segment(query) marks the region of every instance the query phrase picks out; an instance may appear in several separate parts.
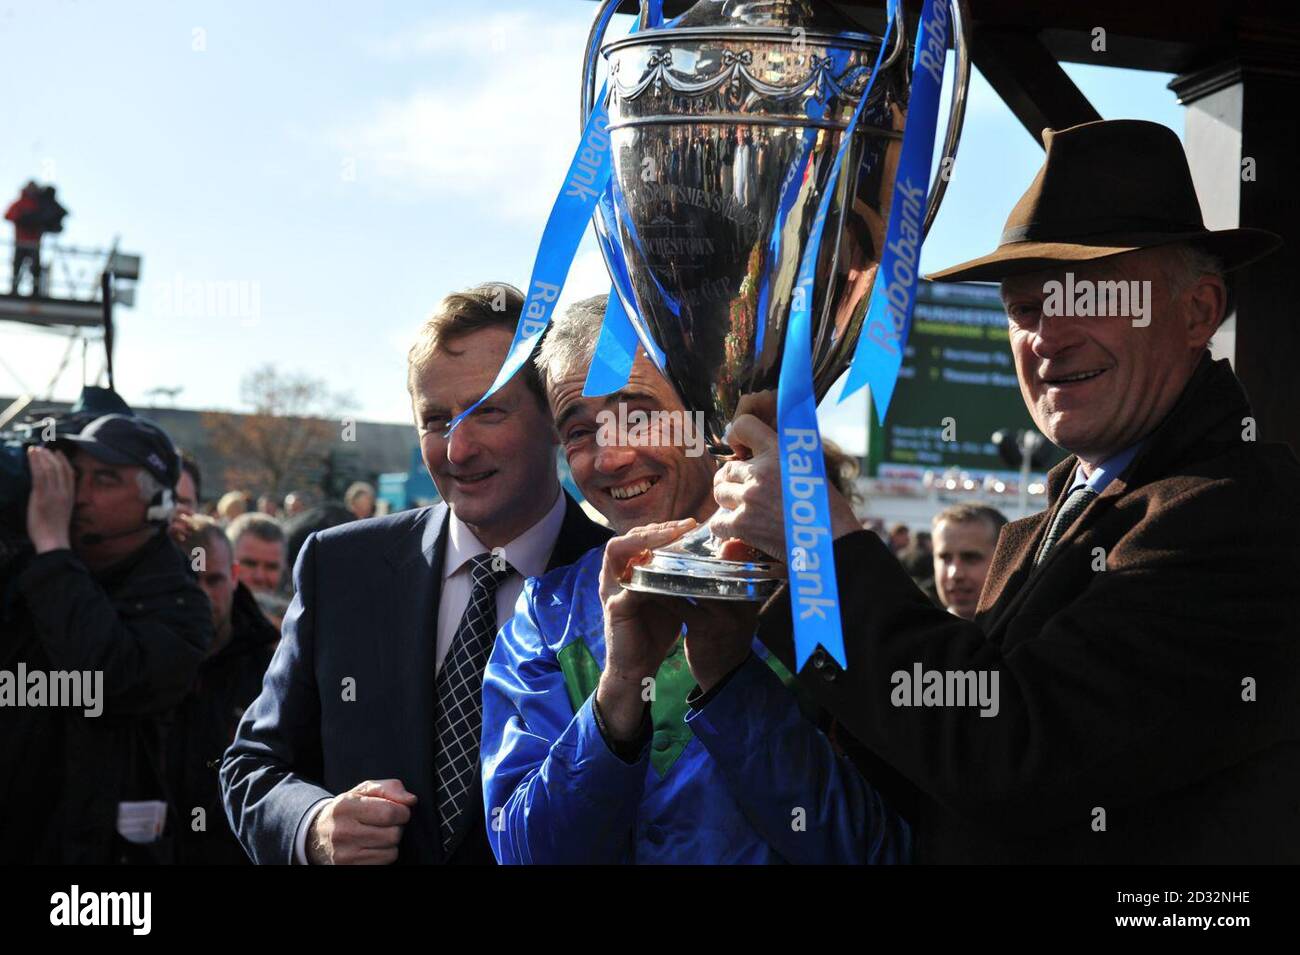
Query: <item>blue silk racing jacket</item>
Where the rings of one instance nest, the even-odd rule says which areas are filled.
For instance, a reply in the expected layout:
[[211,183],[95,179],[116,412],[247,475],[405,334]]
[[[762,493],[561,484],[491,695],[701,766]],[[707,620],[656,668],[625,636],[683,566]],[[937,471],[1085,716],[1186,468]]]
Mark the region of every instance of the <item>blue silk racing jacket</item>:
[[696,711],[686,701],[694,686],[680,639],[656,675],[652,742],[631,765],[612,752],[601,735],[592,711],[594,693],[604,662],[603,614],[597,587],[604,549],[596,547],[575,564],[527,581],[512,619],[499,634],[485,673],[481,753],[489,841],[500,863],[894,863],[910,861],[911,830],[804,715],[790,687],[793,677],[757,642],[749,659]]

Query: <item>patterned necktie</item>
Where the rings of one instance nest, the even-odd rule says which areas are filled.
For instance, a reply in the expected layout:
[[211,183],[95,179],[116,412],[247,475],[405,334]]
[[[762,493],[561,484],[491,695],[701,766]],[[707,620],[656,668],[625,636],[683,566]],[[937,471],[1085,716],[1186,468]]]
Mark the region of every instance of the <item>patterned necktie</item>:
[[494,554],[483,554],[472,559],[470,569],[472,585],[469,601],[436,679],[437,695],[435,722],[436,747],[435,761],[441,836],[444,853],[450,854],[467,828],[469,820],[466,810],[472,803],[472,789],[480,784],[479,752],[481,721],[483,674],[497,632],[495,594],[502,580],[512,572],[512,568],[502,560],[503,569],[493,570]]
[[1067,496],[1052,522],[1034,561],[1035,568],[1042,564],[1050,551],[1067,531],[1092,500],[1099,496],[1096,491],[1084,484],[1074,488]]

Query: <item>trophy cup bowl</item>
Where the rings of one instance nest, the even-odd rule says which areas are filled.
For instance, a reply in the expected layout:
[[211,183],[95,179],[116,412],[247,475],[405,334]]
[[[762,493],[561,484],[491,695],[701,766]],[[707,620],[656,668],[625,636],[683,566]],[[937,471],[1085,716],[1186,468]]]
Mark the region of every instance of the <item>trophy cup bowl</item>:
[[[902,23],[882,55],[882,38],[864,32],[828,4],[798,0],[700,0],[670,28],[645,29],[604,46],[617,233],[611,236],[597,215],[597,237],[608,261],[615,244],[626,262],[633,300],[622,303],[647,353],[662,350],[664,372],[688,410],[702,412],[710,452],[729,455],[723,435],[743,395],[776,388],[796,275],[843,136],[879,59],[879,70],[839,175],[817,260],[811,313],[814,388],[819,402],[852,360],[883,248],[908,103],[911,62]],[[715,599],[762,601],[785,579],[782,564],[767,560],[722,560],[720,543],[702,526],[632,570],[630,590]],[[958,69],[944,154],[955,156],[969,67],[957,8]],[[596,52],[617,0],[606,0],[597,15],[584,66],[583,124],[596,94]],[[807,135],[813,137],[807,175],[787,185]],[[930,198],[924,227],[931,223],[947,180],[941,177]]]

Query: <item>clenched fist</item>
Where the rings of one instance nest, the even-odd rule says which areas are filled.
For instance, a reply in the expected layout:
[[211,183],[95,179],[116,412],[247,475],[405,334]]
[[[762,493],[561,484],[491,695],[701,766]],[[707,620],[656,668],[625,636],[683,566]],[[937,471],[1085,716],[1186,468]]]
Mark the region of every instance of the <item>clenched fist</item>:
[[365,781],[328,801],[313,819],[306,840],[306,852],[309,863],[319,865],[386,865],[396,861],[404,827],[410,821],[410,809],[418,798],[406,790],[401,780],[387,779],[376,781]]

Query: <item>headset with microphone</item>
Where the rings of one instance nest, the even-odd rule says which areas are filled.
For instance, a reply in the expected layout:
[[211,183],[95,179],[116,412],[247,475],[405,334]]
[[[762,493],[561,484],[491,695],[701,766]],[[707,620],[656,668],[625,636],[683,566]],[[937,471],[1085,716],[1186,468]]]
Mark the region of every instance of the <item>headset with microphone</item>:
[[173,488],[163,487],[151,499],[146,512],[146,523],[163,526],[169,524],[176,508]]
[[[78,434],[65,436],[59,440],[82,448],[95,457],[110,463],[134,465],[143,468],[160,486],[149,501],[143,526],[164,527],[169,523],[176,508],[174,488],[181,475],[180,455],[164,431],[155,424],[142,418],[119,414],[109,414],[93,421]],[[94,546],[106,541],[137,534],[143,527],[137,527],[108,534],[85,533],[81,539],[84,544]]]
[[169,524],[176,507],[172,489],[164,487],[152,497],[146,512],[144,525],[108,534],[89,533],[81,536],[81,542],[87,546],[96,546],[107,541],[136,534],[145,526],[164,527]]

